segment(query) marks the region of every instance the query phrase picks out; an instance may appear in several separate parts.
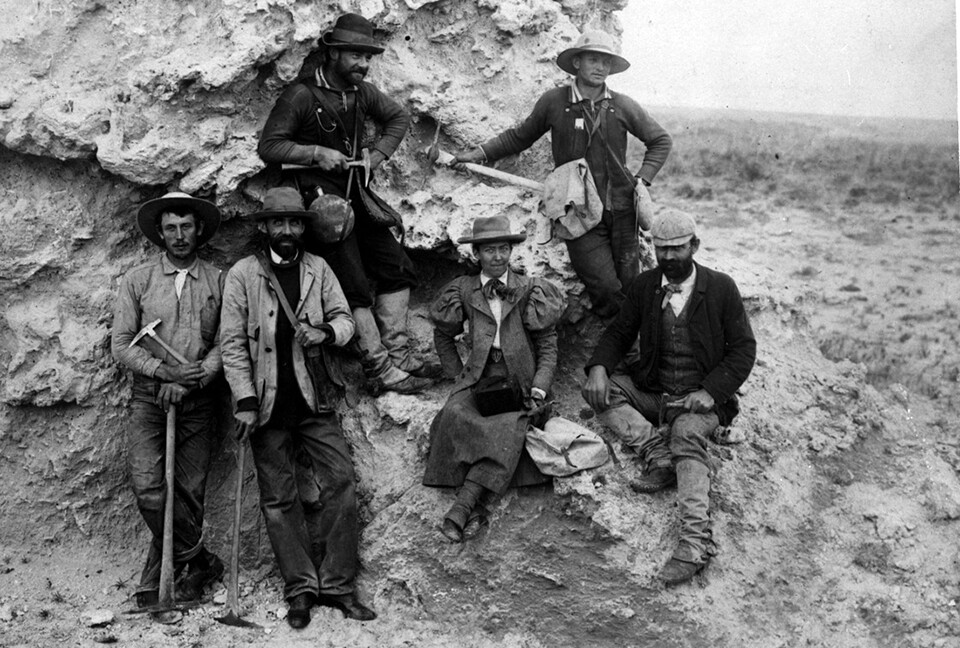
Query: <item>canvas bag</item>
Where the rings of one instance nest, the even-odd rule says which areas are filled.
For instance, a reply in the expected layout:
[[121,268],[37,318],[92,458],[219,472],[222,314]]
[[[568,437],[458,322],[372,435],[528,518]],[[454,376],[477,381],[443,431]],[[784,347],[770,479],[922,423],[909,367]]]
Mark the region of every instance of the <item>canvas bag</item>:
[[558,166],[545,180],[540,210],[551,222],[553,235],[560,239],[567,240],[579,238],[599,224],[603,210],[603,205],[594,179],[585,158],[580,158]]
[[585,469],[593,468],[603,465],[609,458],[609,451],[606,444],[600,436],[588,429],[563,417],[551,417],[541,429],[531,426],[526,433],[525,446],[528,453],[542,473],[553,476],[568,476]]

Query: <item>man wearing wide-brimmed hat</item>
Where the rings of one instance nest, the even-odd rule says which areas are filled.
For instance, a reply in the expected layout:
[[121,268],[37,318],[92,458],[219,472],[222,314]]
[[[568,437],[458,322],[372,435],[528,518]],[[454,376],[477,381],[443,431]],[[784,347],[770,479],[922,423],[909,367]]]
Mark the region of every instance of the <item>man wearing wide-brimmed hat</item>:
[[[481,267],[480,275],[458,277],[443,288],[431,308],[435,343],[446,376],[455,380],[453,391],[431,425],[430,448],[423,481],[426,486],[459,488],[457,499],[441,521],[441,533],[455,543],[475,536],[486,522],[488,500],[503,493],[510,484],[521,486],[544,482],[544,478],[524,451],[525,431],[532,420],[531,411],[541,408],[550,390],[557,364],[557,335],[555,327],[564,306],[560,290],[548,281],[524,276],[508,269],[513,246],[526,238],[525,234],[512,231],[507,216],[477,217],[470,235],[458,239],[460,244],[471,244]],[[469,356],[464,363],[458,352],[456,338],[461,334],[469,336]],[[478,385],[491,385],[493,391],[479,389],[494,400],[490,409],[485,406],[487,400],[473,393]],[[517,389],[500,390],[503,381]]]
[[[320,216],[304,209],[297,189],[282,186],[267,191],[262,210],[249,216],[258,226],[260,250],[238,261],[228,272],[224,292],[221,332],[224,370],[236,403],[237,435],[249,437],[257,472],[263,516],[285,585],[283,593],[289,604],[288,623],[296,629],[308,625],[313,604],[336,607],[351,619],[375,619],[373,611],[359,603],[354,590],[357,562],[358,526],[354,469],[336,409],[343,378],[325,347],[346,345],[356,330],[340,282],[323,259],[303,250],[303,236],[309,222]],[[305,454],[320,485],[319,501],[306,508],[297,486],[295,453]]]
[[[738,288],[731,277],[693,262],[700,243],[693,217],[683,212],[667,208],[659,213],[651,229],[658,267],[643,273],[629,288],[619,314],[602,335],[586,368],[588,377],[582,393],[603,424],[616,433],[645,463],[645,473],[631,485],[636,492],[651,493],[676,485],[680,528],[678,546],[658,576],[668,585],[686,581],[708,565],[715,551],[710,513],[711,461],[706,443],[718,425],[728,426],[739,410],[736,392],[751,373],[756,354],[756,343]],[[629,349],[639,341],[639,361],[622,374],[614,372]]]
[[[372,57],[385,51],[383,46],[375,37],[373,23],[358,14],[343,14],[320,39],[321,63],[316,70],[292,84],[282,93],[266,121],[257,152],[266,163],[287,165],[279,183],[296,187],[309,207],[319,193],[339,195],[350,201],[356,218],[353,232],[340,241],[319,246],[314,251],[325,258],[339,278],[357,326],[360,346],[366,353],[365,371],[383,389],[405,393],[418,393],[428,386],[439,369],[434,362],[426,365],[411,353],[407,322],[411,290],[418,284],[413,264],[390,229],[398,215],[386,205],[372,192],[362,160],[368,160],[371,173],[395,151],[406,133],[411,119],[402,106],[365,80]],[[364,123],[373,121],[378,127],[378,135],[370,141],[364,137]],[[376,219],[370,209],[386,217]],[[290,169],[290,164],[309,168]]]
[[[220,212],[214,204],[176,191],[142,204],[136,218],[142,234],[164,251],[150,261],[125,273],[116,299],[112,333],[112,355],[134,374],[128,433],[128,463],[138,507],[153,536],[136,594],[137,604],[144,608],[158,603],[164,512],[164,468],[166,409],[177,409],[176,450],[175,454],[174,559],[177,576],[175,596],[178,601],[196,600],[204,588],[223,573],[223,563],[204,547],[202,539],[205,485],[215,433],[217,385],[222,367],[218,331],[224,275],[219,269],[197,257],[197,249],[212,238],[220,225]],[[130,346],[142,328],[158,320],[155,333],[190,362],[182,365],[148,335]]]
[[[672,145],[670,136],[636,101],[607,87],[607,75],[621,73],[629,67],[629,62],[619,54],[619,47],[612,36],[600,30],[585,30],[574,46],[561,51],[556,60],[557,66],[574,77],[569,85],[548,91],[540,97],[529,116],[517,126],[458,156],[460,162],[491,162],[527,149],[549,131],[555,168],[584,157],[595,182],[602,208],[598,224],[580,237],[565,241],[572,265],[587,289],[594,309],[602,317],[617,312],[627,286],[640,272],[637,205],[650,200],[646,189],[666,161]],[[642,164],[635,174],[626,167],[627,133],[642,141],[647,149]]]

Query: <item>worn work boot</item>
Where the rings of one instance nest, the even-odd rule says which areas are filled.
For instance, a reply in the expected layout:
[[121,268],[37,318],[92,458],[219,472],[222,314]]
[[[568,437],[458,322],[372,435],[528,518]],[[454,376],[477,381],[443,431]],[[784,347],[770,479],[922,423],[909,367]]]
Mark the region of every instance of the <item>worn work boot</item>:
[[192,601],[201,599],[204,588],[221,577],[224,571],[224,566],[221,560],[215,555],[204,550],[200,555],[190,561],[187,574],[178,579],[175,586],[175,596],[178,601]]
[[697,562],[692,562],[684,558],[679,557],[675,554],[665,565],[658,574],[658,578],[666,585],[675,585],[688,581],[695,575],[707,567],[710,560],[710,555],[705,556]]
[[373,313],[380,331],[382,344],[387,349],[392,365],[415,377],[437,379],[442,373],[442,367],[434,360],[417,358],[410,348],[409,329],[409,309],[410,289],[377,295]]
[[288,600],[289,608],[287,616],[287,621],[291,628],[296,629],[300,629],[304,628],[310,623],[311,617],[311,609],[315,602],[315,596],[311,593],[307,592],[293,596]]
[[335,608],[340,610],[344,614],[345,618],[361,621],[369,621],[377,618],[376,613],[371,609],[360,602],[355,593],[351,592],[344,594],[327,594],[321,593],[317,599],[317,604],[323,606]]
[[674,485],[677,483],[677,477],[673,468],[669,466],[654,466],[647,471],[638,479],[630,482],[631,489],[639,493],[654,493]]
[[379,330],[372,312],[369,308],[353,308],[352,313],[359,339],[359,345],[365,356],[361,363],[368,378],[375,381],[383,390],[406,394],[420,393],[432,384],[430,380],[414,377],[395,366],[392,362],[386,349],[382,343]]

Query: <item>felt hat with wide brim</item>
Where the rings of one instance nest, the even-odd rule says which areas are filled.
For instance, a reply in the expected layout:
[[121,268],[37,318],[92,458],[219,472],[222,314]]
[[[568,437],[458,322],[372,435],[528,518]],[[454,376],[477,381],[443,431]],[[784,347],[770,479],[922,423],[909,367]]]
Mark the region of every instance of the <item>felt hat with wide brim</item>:
[[624,71],[630,67],[630,63],[620,55],[619,46],[612,36],[600,30],[587,30],[582,33],[573,47],[564,50],[557,56],[556,63],[563,70],[572,75],[576,75],[577,71],[573,64],[573,58],[585,52],[594,52],[609,55],[611,60],[610,74],[616,74]]
[[317,213],[303,209],[303,200],[298,190],[292,187],[276,187],[268,190],[263,199],[262,209],[247,216],[250,220],[259,221],[274,218],[301,218],[307,223],[318,217]]
[[340,16],[332,28],[321,35],[320,42],[328,47],[375,54],[383,53],[384,49],[381,43],[374,38],[374,26],[370,21],[358,14],[349,13]]
[[138,225],[144,235],[152,242],[165,249],[165,244],[162,236],[158,230],[156,219],[158,215],[168,211],[188,211],[195,214],[203,223],[203,227],[197,238],[197,246],[202,245],[210,240],[215,234],[219,227],[221,220],[220,210],[212,203],[206,200],[195,198],[183,192],[169,192],[163,196],[146,202],[139,208],[137,215]]
[[472,236],[458,238],[458,244],[474,244],[498,242],[505,242],[516,243],[524,241],[526,237],[526,233],[517,233],[511,232],[509,219],[505,216],[475,218],[472,229]]

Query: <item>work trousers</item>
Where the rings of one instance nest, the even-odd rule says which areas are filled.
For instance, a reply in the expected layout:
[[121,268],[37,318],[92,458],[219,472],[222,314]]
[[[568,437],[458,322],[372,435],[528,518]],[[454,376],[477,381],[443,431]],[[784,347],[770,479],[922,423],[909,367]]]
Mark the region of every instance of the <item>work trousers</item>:
[[[202,538],[205,488],[216,427],[216,405],[213,398],[205,395],[185,400],[176,409],[173,542],[175,567],[179,570],[188,561],[203,551]],[[154,390],[135,386],[128,428],[128,463],[134,492],[139,510],[153,536],[137,591],[151,591],[159,588],[166,493],[165,476],[166,414],[154,401]]]
[[[353,464],[336,413],[312,416],[293,424],[281,425],[273,421],[251,434],[250,441],[258,477],[262,511],[273,550],[285,583],[284,596],[288,599],[303,593],[340,595],[352,592],[357,571],[358,521]],[[296,468],[298,451],[305,453],[313,469],[319,492],[305,502],[298,488]]]
[[629,376],[615,373],[611,378],[609,411],[621,406],[629,406],[638,411],[652,425],[641,432],[640,438],[631,441],[630,445],[635,448],[642,459],[651,467],[668,467],[689,458],[710,467],[707,445],[709,437],[720,423],[715,411],[704,414],[693,413],[681,409],[664,407],[664,394],[641,391]]
[[640,255],[637,222],[633,210],[621,211],[604,210],[599,224],[579,238],[565,241],[572,266],[585,287],[595,310],[603,316],[613,315],[618,311],[629,283],[640,274]]

